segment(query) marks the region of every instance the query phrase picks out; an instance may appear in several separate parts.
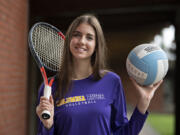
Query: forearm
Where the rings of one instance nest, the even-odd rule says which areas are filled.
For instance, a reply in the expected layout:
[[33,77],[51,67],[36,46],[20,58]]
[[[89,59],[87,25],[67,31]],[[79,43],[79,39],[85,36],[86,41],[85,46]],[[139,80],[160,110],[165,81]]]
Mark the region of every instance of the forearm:
[[49,122],[43,122],[44,127],[49,130],[50,129],[51,129],[53,125],[53,121]]
[[52,125],[48,130],[48,128],[44,126],[44,124],[39,120],[38,128],[38,132],[37,135],[53,135],[54,133],[54,125]]
[[147,119],[148,113],[149,112],[145,112],[145,114],[143,114],[137,109],[139,108],[135,108],[135,109],[132,115],[130,120],[119,127],[113,134],[114,135],[138,135],[143,127],[144,124],[146,119]]

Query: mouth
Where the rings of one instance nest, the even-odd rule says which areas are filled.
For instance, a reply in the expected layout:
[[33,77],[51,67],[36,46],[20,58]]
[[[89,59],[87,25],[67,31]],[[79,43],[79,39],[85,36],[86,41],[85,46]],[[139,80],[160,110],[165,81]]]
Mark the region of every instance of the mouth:
[[79,52],[83,52],[87,51],[87,49],[79,47],[75,47],[75,50]]

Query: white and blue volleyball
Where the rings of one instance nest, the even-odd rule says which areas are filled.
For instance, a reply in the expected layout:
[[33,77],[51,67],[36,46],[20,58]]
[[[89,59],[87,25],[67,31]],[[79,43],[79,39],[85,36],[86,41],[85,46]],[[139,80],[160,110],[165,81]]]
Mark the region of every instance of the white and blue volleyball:
[[166,54],[160,47],[153,44],[143,44],[135,47],[129,54],[126,61],[126,68],[129,76],[130,76],[136,80],[136,82],[140,84],[141,85],[146,85],[144,86],[150,85],[156,83],[164,78],[167,73],[168,69],[168,58]]

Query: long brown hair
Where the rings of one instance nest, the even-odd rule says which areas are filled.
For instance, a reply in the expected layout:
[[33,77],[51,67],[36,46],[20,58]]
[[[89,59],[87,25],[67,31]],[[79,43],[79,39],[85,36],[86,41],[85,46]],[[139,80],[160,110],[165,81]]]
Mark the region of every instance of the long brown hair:
[[90,14],[85,14],[78,17],[72,22],[67,31],[66,36],[64,52],[64,58],[62,66],[58,76],[58,89],[56,92],[56,96],[58,99],[62,99],[69,91],[72,85],[72,72],[73,64],[72,66],[73,60],[72,55],[70,51],[70,43],[72,38],[72,34],[80,24],[85,23],[90,24],[88,25],[92,26],[95,31],[96,39],[96,47],[94,52],[92,56],[91,57],[91,62],[93,69],[93,76],[94,80],[98,80],[102,78],[104,76],[105,72],[101,72],[101,71],[105,71],[106,67],[106,45],[104,35],[100,24],[98,20],[94,15]]

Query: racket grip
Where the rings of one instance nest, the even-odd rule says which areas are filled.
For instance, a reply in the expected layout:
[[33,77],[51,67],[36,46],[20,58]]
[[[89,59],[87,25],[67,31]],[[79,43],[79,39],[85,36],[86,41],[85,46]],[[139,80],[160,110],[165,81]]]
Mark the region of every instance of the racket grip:
[[[48,100],[50,98],[51,92],[51,87],[49,85],[45,85],[44,90],[44,98],[45,96]],[[51,113],[49,111],[45,110],[44,110],[41,115],[43,119],[49,119],[51,115]]]
[[51,94],[51,86],[47,85],[45,85],[44,90],[44,94],[43,92],[44,96],[45,97],[48,99],[50,98]]

